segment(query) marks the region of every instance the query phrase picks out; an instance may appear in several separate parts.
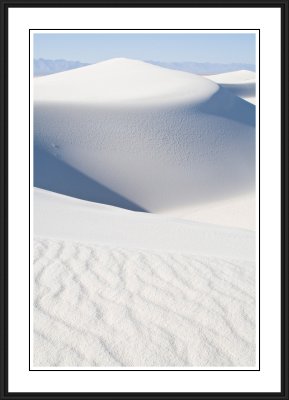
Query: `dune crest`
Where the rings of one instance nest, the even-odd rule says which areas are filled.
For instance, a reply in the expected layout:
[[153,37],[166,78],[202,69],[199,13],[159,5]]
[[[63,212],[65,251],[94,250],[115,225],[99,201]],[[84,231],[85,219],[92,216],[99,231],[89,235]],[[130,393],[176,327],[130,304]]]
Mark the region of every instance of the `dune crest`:
[[116,58],[81,68],[39,78],[35,80],[34,98],[36,102],[62,102],[72,104],[96,104],[100,106],[122,106],[127,105],[131,107],[138,104],[142,106],[149,105],[159,106],[163,104],[191,102],[199,103],[211,97],[219,88],[215,83],[193,74],[170,70],[141,61],[122,58]]

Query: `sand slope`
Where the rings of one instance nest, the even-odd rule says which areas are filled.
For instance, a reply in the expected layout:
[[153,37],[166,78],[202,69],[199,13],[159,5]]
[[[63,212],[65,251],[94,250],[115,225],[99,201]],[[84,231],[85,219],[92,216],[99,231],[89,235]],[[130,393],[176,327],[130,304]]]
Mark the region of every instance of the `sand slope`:
[[251,191],[243,194],[207,203],[185,207],[161,211],[160,214],[174,216],[196,222],[200,222],[231,227],[237,228],[248,229],[254,231],[256,230],[256,225],[258,226],[258,222],[256,223],[256,205],[255,192]]
[[199,223],[170,217],[131,211],[80,200],[38,189],[34,189],[34,234],[40,237],[56,238],[61,240],[65,239],[87,243],[96,243],[123,248],[142,249],[182,253],[196,254],[235,258],[253,261],[255,260],[255,233],[251,231]]
[[35,212],[34,219],[34,366],[133,366],[137,367],[178,366],[254,366],[255,360],[255,275],[253,235],[250,231],[213,227],[173,218],[133,212],[74,199],[36,189],[34,199]]
[[[122,207],[127,202],[127,208],[157,212],[215,201],[253,191],[255,182],[255,107],[209,80],[193,74],[170,70],[135,60],[116,59],[77,69],[35,79],[34,92],[35,169],[38,173],[37,186],[43,188],[85,199]],[[107,196],[93,198],[86,185],[73,185],[75,174],[81,174],[94,183],[108,190]],[[69,179],[65,178],[64,171],[70,167]]]

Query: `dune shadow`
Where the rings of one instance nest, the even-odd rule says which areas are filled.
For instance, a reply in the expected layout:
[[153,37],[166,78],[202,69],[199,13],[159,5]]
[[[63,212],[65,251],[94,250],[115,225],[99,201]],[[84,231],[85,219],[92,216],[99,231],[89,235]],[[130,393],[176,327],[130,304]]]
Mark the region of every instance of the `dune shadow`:
[[119,207],[133,211],[147,212],[146,210],[135,203],[88,177],[51,154],[39,145],[34,142],[34,186],[43,189],[84,200]]
[[256,85],[254,82],[250,82],[250,83],[239,84],[235,84],[225,83],[220,84],[223,88],[228,90],[232,93],[237,96],[247,96],[247,97],[256,95]]
[[231,93],[229,89],[221,88],[206,102],[202,105],[198,107],[201,112],[219,117],[221,117],[254,127],[255,127],[255,105],[254,105]]

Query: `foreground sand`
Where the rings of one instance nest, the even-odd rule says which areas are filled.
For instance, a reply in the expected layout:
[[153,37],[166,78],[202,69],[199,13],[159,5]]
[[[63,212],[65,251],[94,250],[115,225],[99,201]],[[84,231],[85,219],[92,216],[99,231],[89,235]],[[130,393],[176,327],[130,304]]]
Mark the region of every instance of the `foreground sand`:
[[255,272],[254,233],[248,230],[225,228],[168,217],[127,211],[83,201],[36,189],[34,199],[35,217],[34,266],[34,366],[86,366],[90,367],[127,366],[141,367],[176,366],[255,366]]

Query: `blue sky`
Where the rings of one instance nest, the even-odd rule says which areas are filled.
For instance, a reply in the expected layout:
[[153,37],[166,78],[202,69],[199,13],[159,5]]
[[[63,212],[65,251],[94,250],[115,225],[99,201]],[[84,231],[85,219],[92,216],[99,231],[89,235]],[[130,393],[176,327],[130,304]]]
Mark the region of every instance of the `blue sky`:
[[93,63],[116,57],[124,57],[149,61],[149,60],[167,62],[182,62],[187,61],[205,63],[203,62],[216,63],[244,63],[255,64],[255,34],[215,34],[135,34],[56,34],[51,33],[47,34],[34,34],[34,58],[54,59],[61,59],[77,61],[85,63]]

